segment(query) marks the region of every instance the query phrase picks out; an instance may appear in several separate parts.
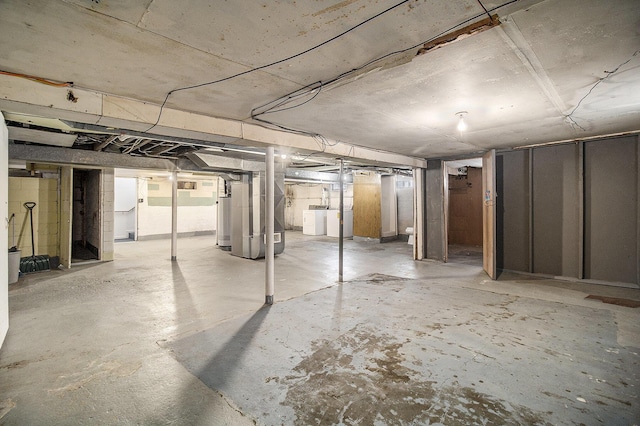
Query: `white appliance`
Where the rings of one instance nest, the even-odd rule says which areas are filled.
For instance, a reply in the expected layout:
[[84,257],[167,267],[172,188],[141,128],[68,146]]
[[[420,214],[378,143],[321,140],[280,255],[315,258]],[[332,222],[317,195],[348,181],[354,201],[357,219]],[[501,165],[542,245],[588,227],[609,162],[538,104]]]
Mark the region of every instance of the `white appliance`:
[[303,235],[325,235],[326,233],[327,210],[303,210]]
[[229,251],[231,250],[231,219],[232,205],[230,196],[226,196],[218,198],[217,223],[217,244],[221,249]]

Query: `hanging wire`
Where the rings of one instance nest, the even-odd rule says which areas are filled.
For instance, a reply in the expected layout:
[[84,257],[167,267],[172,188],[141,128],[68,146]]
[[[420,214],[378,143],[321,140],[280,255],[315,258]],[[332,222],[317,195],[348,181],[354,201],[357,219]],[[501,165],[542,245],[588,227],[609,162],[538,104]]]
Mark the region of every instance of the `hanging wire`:
[[604,71],[606,75],[598,80],[589,90],[579,101],[570,113],[565,116],[574,125],[585,131],[587,130],[578,124],[573,117],[573,116],[576,111],[581,105],[586,98],[590,96],[597,86],[610,77],[619,71],[622,67],[630,62],[635,57],[640,54],[640,50],[636,50],[627,60],[623,62],[611,71]]
[[490,12],[487,9],[484,5],[481,0],[477,0],[480,5],[487,15],[490,20],[492,19]]
[[168,92],[160,108],[160,111],[156,122],[148,129],[144,131],[147,132],[154,128],[159,123],[163,109],[171,95],[179,91],[188,90],[215,84],[230,80],[250,73],[274,66],[279,64],[296,58],[318,49],[323,46],[330,43],[364,25],[410,1],[411,0],[404,0],[396,4],[351,27],[344,31],[328,39],[305,50],[285,58],[232,75],[227,77],[199,84],[178,88]]
[[310,99],[292,107],[276,109],[276,108],[286,104],[291,99],[307,95],[317,88],[322,88],[348,77],[374,64],[390,57],[408,52],[433,41],[453,31],[458,28],[476,20],[486,13],[491,19],[491,13],[499,9],[518,1],[519,0],[510,0],[489,10],[479,1],[484,11],[484,12],[471,17],[439,33],[427,40],[403,49],[394,51],[374,59],[358,67],[342,73],[335,77],[325,81],[318,81],[308,85],[304,88],[294,91],[275,100],[254,108],[251,113],[251,118],[264,124],[283,130],[295,133],[307,135],[314,137],[321,136],[316,133],[298,130],[259,117],[263,115],[296,108],[305,104],[316,98],[319,94],[319,91]]

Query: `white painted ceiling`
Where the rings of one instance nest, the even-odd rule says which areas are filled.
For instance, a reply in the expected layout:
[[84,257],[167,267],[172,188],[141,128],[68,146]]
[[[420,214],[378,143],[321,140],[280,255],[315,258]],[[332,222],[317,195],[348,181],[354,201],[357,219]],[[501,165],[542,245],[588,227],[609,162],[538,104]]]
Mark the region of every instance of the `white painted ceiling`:
[[[283,110],[258,117],[288,128],[319,134],[333,140],[423,158],[455,156],[482,151],[640,130],[640,1],[636,0],[429,0],[206,1],[202,0],[1,0],[0,5],[0,70],[66,82],[73,81],[74,86],[150,102],[181,110],[252,122],[252,110],[307,86],[323,81],[323,88],[302,95],[278,108]],[[487,17],[483,7],[500,17],[501,25],[416,56],[421,44]],[[456,131],[457,111],[467,111],[468,132]],[[189,89],[184,88],[216,81],[220,82]]]

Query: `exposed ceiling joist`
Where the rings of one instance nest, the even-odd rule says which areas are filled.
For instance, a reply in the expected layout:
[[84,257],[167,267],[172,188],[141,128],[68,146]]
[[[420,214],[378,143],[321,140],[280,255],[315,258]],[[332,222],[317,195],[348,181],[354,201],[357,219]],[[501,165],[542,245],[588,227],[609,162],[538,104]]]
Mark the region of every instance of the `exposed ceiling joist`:
[[136,157],[125,155],[88,150],[72,149],[49,146],[43,146],[19,144],[9,144],[9,158],[13,160],[21,160],[29,162],[82,166],[101,168],[107,167],[112,168],[146,169],[171,171],[178,170],[175,164],[170,160],[156,158]]
[[101,94],[87,90],[74,89],[75,102],[71,102],[67,99],[66,88],[46,86],[27,80],[0,75],[0,109],[26,114],[39,115],[57,114],[61,119],[116,129],[125,129],[146,134],[174,137],[186,137],[193,140],[214,141],[220,144],[221,140],[239,145],[252,146],[271,146],[320,152],[337,157],[364,159],[374,164],[389,165],[400,165],[412,167],[426,167],[426,162],[418,158],[356,146],[336,141],[320,142],[312,137],[280,131],[238,121],[218,118],[182,111],[138,101]]

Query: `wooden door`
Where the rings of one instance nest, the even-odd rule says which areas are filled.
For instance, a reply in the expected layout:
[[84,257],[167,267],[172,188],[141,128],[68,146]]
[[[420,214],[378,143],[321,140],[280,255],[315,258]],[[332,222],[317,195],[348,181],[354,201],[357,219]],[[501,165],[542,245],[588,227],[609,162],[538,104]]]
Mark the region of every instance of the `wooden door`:
[[483,189],[483,268],[490,278],[494,280],[497,278],[496,263],[496,198],[497,196],[495,192],[496,186],[495,150],[492,150],[483,155],[483,167],[482,171]]
[[381,238],[381,177],[376,173],[363,173],[359,174],[354,174],[353,180],[353,236],[366,237],[377,239]]

